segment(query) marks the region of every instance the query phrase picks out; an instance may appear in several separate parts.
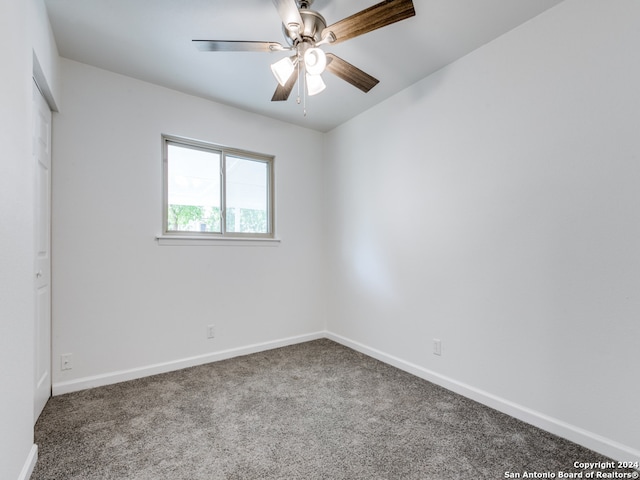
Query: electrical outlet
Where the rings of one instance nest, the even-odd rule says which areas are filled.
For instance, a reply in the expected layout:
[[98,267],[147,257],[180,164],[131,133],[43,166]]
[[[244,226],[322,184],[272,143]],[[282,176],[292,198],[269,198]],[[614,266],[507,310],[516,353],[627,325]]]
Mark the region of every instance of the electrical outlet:
[[60,367],[62,371],[67,370],[71,370],[72,368],[72,354],[68,353],[70,354],[62,354],[60,357],[61,364]]
[[439,339],[435,339],[434,337],[433,342],[433,354],[436,355],[441,356],[442,354],[442,347],[441,340]]
[[207,338],[210,339],[214,338],[215,336],[215,326],[212,324],[207,326]]

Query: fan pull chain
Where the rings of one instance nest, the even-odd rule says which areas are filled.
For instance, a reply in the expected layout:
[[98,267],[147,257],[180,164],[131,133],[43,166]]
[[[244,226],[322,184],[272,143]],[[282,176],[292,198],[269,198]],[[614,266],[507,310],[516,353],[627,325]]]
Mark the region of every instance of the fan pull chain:
[[307,95],[307,86],[306,75],[303,75],[304,79],[303,98],[303,116],[306,117],[307,113],[306,105]]
[[300,77],[300,55],[298,50],[296,48],[297,60],[297,73],[298,77],[297,88],[297,104],[301,104],[300,95],[300,82],[301,84]]

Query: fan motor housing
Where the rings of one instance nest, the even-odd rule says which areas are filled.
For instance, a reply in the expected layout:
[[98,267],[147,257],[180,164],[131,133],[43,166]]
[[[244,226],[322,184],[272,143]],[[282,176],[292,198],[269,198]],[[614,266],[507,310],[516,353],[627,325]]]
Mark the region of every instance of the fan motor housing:
[[301,37],[303,42],[313,43],[313,45],[321,40],[322,31],[326,28],[326,22],[323,16],[313,10],[305,9],[300,9],[300,15],[304,24],[300,31],[301,32],[291,32],[283,24],[283,32],[287,43],[291,46],[295,46],[298,35]]

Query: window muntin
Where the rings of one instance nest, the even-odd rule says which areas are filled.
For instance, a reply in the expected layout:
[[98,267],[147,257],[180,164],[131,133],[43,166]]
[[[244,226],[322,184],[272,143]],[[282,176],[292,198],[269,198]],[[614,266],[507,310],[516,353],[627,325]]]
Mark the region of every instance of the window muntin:
[[230,237],[260,237],[273,238],[273,157],[164,135],[164,189],[163,222],[165,234],[173,234]]

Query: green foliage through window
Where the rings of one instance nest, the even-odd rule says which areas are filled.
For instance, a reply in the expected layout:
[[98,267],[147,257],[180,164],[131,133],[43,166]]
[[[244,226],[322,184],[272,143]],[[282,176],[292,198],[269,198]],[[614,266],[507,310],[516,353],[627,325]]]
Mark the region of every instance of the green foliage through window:
[[[260,233],[266,231],[267,227],[267,216],[264,210],[251,209],[227,209],[227,231],[232,232]],[[238,217],[236,214],[238,210],[240,211],[240,215]],[[235,223],[237,219],[238,224]]]
[[168,226],[171,231],[191,231],[214,232],[220,232],[221,218],[220,209],[216,207],[208,208],[203,206],[181,205],[170,204],[168,207]]

